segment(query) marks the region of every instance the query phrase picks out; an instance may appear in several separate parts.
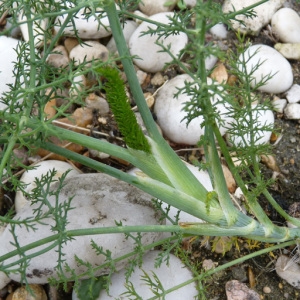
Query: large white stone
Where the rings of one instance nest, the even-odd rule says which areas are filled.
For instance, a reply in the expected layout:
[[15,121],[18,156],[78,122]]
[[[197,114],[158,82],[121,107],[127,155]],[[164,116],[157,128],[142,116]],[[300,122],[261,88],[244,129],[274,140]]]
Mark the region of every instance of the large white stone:
[[250,116],[246,115],[234,121],[235,124],[240,126],[242,131],[242,136],[234,133],[227,134],[226,136],[228,144],[237,146],[238,147],[243,147],[251,145],[251,134],[252,128],[254,128],[255,132],[254,137],[254,144],[256,145],[265,144],[269,142],[272,132],[271,130],[261,130],[262,127],[267,126],[273,129],[275,120],[274,119],[274,115],[272,111],[261,108],[258,104],[257,106],[253,105],[252,117],[253,119],[253,127],[249,125],[250,120]]
[[[234,30],[238,31],[238,30],[244,33],[252,34],[257,35],[263,27],[267,25],[270,22],[273,15],[283,4],[286,0],[270,0],[265,3],[253,9],[256,15],[256,16],[252,18],[248,18],[244,15],[237,16],[237,19],[242,21],[243,24],[235,20],[231,21],[232,26]],[[222,8],[224,13],[227,13],[240,10],[244,8],[254,4],[258,2],[257,0],[225,0]]]
[[249,47],[244,53],[240,55],[239,60],[239,70],[245,74],[251,74],[252,78],[251,83],[253,87],[259,83],[267,78],[267,76],[272,76],[264,85],[258,88],[261,91],[269,93],[280,93],[284,92],[290,88],[293,82],[293,74],[291,66],[289,62],[277,51],[271,47],[262,44],[258,44]]
[[[193,278],[192,272],[183,264],[179,258],[172,254],[170,254],[168,266],[165,261],[157,268],[155,267],[156,259],[161,251],[154,250],[147,253],[143,256],[143,263],[140,268],[136,267],[129,279],[138,295],[143,299],[148,299],[155,296],[148,285],[143,281],[144,271],[155,283],[153,273],[157,276],[165,291],[177,285],[181,284]],[[97,300],[122,299],[131,299],[131,297],[129,296],[121,295],[127,291],[125,285],[126,284],[125,269],[112,275],[111,280],[111,284],[109,287],[109,294],[104,290],[101,291]],[[194,299],[198,294],[194,281],[166,295],[163,299],[170,300]],[[72,300],[79,300],[75,292],[73,292]]]
[[[191,96],[181,92],[177,99],[173,96],[179,92],[177,91],[185,86],[185,82],[191,82],[192,80],[186,73],[175,77],[162,87],[158,93],[154,107],[154,111],[157,117],[157,121],[163,132],[166,137],[174,142],[181,144],[195,145],[200,139],[200,138],[204,133],[204,128],[200,128],[204,117],[200,116],[191,121],[187,127],[187,120],[183,120],[187,114],[183,109],[185,102],[191,101]],[[218,113],[225,123],[220,127],[221,135],[225,134],[228,123],[230,120],[226,115],[228,112],[229,105],[225,105],[222,103],[218,103],[223,100],[218,94],[210,98],[212,102],[216,106]],[[208,84],[212,84],[212,80],[208,77]]]
[[[154,73],[160,71],[164,68],[166,63],[170,63],[172,61],[172,57],[168,53],[164,52],[159,52],[163,49],[159,45],[155,44],[159,36],[155,34],[151,35],[141,35],[145,32],[149,30],[149,28],[155,29],[157,26],[144,21],[134,32],[131,37],[129,41],[129,46],[131,55],[138,57],[134,59],[134,63],[140,68],[145,71]],[[172,35],[159,39],[159,42],[163,44],[166,48],[170,44],[170,50],[173,55],[177,57],[186,44],[188,40],[186,33],[180,33],[177,35]],[[164,24],[170,23],[169,18],[174,14],[170,12],[168,13],[159,13],[152,16],[149,19],[153,21],[160,22]]]
[[290,8],[282,8],[276,12],[273,16],[271,22],[272,27],[272,31],[277,35],[280,40],[281,41],[285,43],[300,43],[300,18],[297,12]]
[[162,12],[167,12],[172,11],[177,1],[175,0],[170,0],[172,1],[166,0],[144,0],[139,3],[139,9],[145,14],[149,16]]
[[[70,52],[70,59],[74,60],[74,64],[77,66],[85,61],[90,62],[94,60],[106,61],[108,58],[109,54],[108,49],[97,41],[85,41],[84,44],[79,44],[73,48]],[[87,62],[86,66],[90,66],[92,64]]]
[[[161,224],[160,215],[152,206],[151,196],[128,184],[104,174],[96,173],[92,174],[82,174],[66,179],[63,187],[59,194],[58,205],[68,202],[72,198],[70,206],[74,209],[68,210],[68,222],[66,226],[66,230],[103,228],[108,227],[116,227],[116,222],[122,222],[123,226],[150,225],[156,225]],[[68,265],[77,274],[87,271],[86,267],[79,264],[75,259],[75,255],[95,267],[104,263],[106,258],[104,255],[97,255],[91,244],[91,239],[100,247],[111,252],[111,257],[116,258],[134,250],[136,245],[134,240],[121,234],[103,234],[84,236],[77,236],[63,244],[62,252],[66,255],[62,257]],[[58,257],[58,247],[54,247],[49,251],[31,259],[26,270],[26,278],[28,283],[46,284],[50,277],[57,277],[56,268]],[[52,218],[48,217],[41,223],[35,223],[35,231],[29,230],[24,226],[16,226],[15,231],[20,246],[26,245],[55,234],[55,222]],[[15,242],[11,232],[11,227],[9,224],[0,238],[0,256],[9,253],[16,248],[11,244]],[[26,218],[32,218],[35,214],[34,210],[42,204],[39,202],[31,205],[27,204],[22,211],[15,216],[13,220],[22,220]],[[151,243],[159,238],[159,233],[141,233],[141,243],[146,245]],[[48,247],[50,243],[28,251],[27,256]],[[51,207],[55,207],[56,199],[54,195],[47,198]],[[126,261],[116,262],[116,269],[120,270],[126,265]],[[9,275],[11,279],[18,281],[22,280],[19,273]],[[107,267],[100,270],[96,273],[97,277],[110,271]],[[4,264],[9,264],[19,259],[18,255],[5,261]],[[40,208],[43,213],[49,211],[49,207],[45,204]],[[58,185],[54,185],[52,189],[56,190]]]
[[[95,13],[95,15],[89,16],[87,12],[86,8],[81,8],[78,12],[74,18],[67,25],[63,30],[63,34],[67,36],[77,36],[83,39],[97,39],[106,37],[111,35],[111,31],[108,18],[103,11]],[[55,28],[54,26],[55,33],[58,33],[62,25],[66,20],[67,14],[63,14],[58,16],[55,22]],[[69,2],[65,2],[71,9],[74,5]],[[74,22],[75,28],[74,27],[72,22]]]
[[[31,193],[34,188],[36,188],[36,184],[35,180],[37,179],[41,180],[42,176],[46,176],[46,173],[54,169],[56,170],[56,173],[52,180],[58,180],[65,172],[69,171],[67,177],[78,175],[79,173],[72,165],[66,162],[55,160],[45,160],[47,161],[42,161],[36,165],[34,169],[32,169],[25,171],[19,180],[27,186],[23,189],[27,193]],[[28,202],[27,198],[23,194],[21,190],[17,190],[15,198],[15,208],[16,212],[20,212],[22,209]]]
[[9,91],[9,89],[8,84],[12,84],[15,82],[15,78],[13,76],[14,64],[17,60],[17,54],[15,50],[19,42],[18,40],[8,37],[4,36],[0,36],[0,110],[3,110],[8,106],[2,102],[3,93]]

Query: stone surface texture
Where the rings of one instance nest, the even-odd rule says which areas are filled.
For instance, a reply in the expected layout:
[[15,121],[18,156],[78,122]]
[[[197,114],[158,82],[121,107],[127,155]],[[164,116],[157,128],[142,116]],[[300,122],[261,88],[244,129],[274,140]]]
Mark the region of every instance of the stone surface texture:
[[[108,227],[116,227],[116,222],[122,222],[123,226],[138,225],[154,225],[161,224],[159,213],[154,210],[151,201],[152,197],[128,184],[113,178],[105,174],[94,173],[77,175],[64,181],[65,185],[59,194],[58,203],[62,204],[69,201],[72,196],[71,205],[72,209],[68,212],[68,223],[65,230],[70,230],[88,228],[92,229]],[[91,239],[100,247],[111,252],[112,259],[121,256],[133,250],[136,245],[133,239],[126,239],[125,234],[103,234],[88,236],[76,236],[64,244],[62,250],[66,264],[78,274],[85,272],[87,268],[79,264],[75,259],[75,255],[84,261],[88,261],[93,266],[98,266],[104,263],[106,258],[104,255],[97,255],[91,244]],[[47,252],[31,259],[26,272],[26,276],[29,283],[45,284],[50,276],[57,277],[56,268],[58,257],[58,248],[54,247]],[[16,226],[15,231],[20,247],[29,244],[57,233],[52,229],[55,224],[53,218],[48,217],[43,220],[43,224],[35,224],[36,231],[28,230],[23,226]],[[11,243],[15,241],[10,231],[12,226],[8,225],[0,238],[0,256],[10,252],[15,248]],[[22,211],[15,216],[14,220],[27,218],[34,216],[34,211],[41,203],[26,206]],[[159,233],[141,233],[141,244],[146,245],[153,242],[159,238]],[[28,251],[28,255],[47,247],[50,243]],[[10,278],[16,281],[21,281],[21,274],[10,274]],[[56,200],[54,195],[47,198],[51,206],[55,207]],[[120,270],[125,266],[126,260],[116,264],[116,269]],[[104,268],[99,271],[97,275],[105,274],[110,271]],[[45,214],[50,208],[44,204],[41,209]],[[7,265],[20,258],[14,257],[6,261]],[[57,188],[54,184],[53,191]]]

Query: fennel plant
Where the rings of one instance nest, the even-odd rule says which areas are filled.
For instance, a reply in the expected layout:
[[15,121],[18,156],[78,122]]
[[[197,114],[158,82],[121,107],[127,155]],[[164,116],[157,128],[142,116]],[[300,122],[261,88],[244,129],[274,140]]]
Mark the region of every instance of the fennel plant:
[[[1,14],[7,11],[11,17],[12,28],[0,34],[5,34],[22,23],[26,23],[28,28],[29,41],[20,44],[16,50],[18,55],[14,73],[15,83],[10,86],[10,91],[3,95],[1,101],[7,104],[7,109],[0,112],[1,135],[0,142],[2,146],[0,168],[0,176],[3,188],[8,188],[3,182],[9,181],[11,187],[16,190],[21,184],[14,175],[13,158],[13,148],[24,147],[33,153],[37,147],[42,148],[131,184],[166,203],[205,221],[195,224],[185,223],[151,226],[124,226],[120,224],[107,228],[81,229],[65,231],[61,227],[46,239],[21,247],[16,243],[16,250],[0,257],[0,270],[9,274],[17,266],[22,265],[24,274],[31,257],[47,251],[50,247],[45,247],[28,257],[25,252],[49,243],[51,248],[59,246],[75,236],[114,233],[130,234],[149,231],[170,232],[176,233],[170,241],[182,236],[237,236],[265,242],[280,243],[275,246],[246,256],[195,277],[195,281],[232,265],[262,253],[294,244],[300,233],[299,227],[300,221],[290,216],[277,204],[268,191],[266,182],[260,171],[260,163],[257,156],[266,150],[252,144],[242,149],[230,149],[223,140],[217,125],[220,121],[215,109],[209,100],[212,92],[221,94],[223,99],[232,103],[232,94],[223,92],[231,88],[225,85],[222,91],[214,85],[208,86],[207,81],[208,72],[205,68],[205,58],[212,54],[221,57],[222,52],[205,41],[205,34],[213,25],[222,22],[230,26],[230,21],[242,13],[252,18],[254,7],[268,1],[259,1],[250,7],[227,14],[222,13],[219,5],[212,1],[198,1],[194,8],[187,10],[182,1],[178,2],[180,9],[171,17],[168,25],[155,23],[157,29],[150,29],[146,34],[156,33],[162,37],[185,31],[190,41],[179,57],[173,57],[173,61],[194,80],[179,92],[188,92],[194,100],[186,106],[188,122],[200,114],[204,117],[205,136],[200,140],[205,150],[206,164],[214,187],[213,197],[199,182],[189,170],[159,132],[144,98],[122,31],[120,21],[135,17],[147,22],[143,17],[134,16],[131,9],[139,2],[132,0],[119,0],[117,9],[113,0],[72,1],[72,5],[68,5],[63,1],[51,1],[47,2],[26,0],[18,1],[9,0],[2,3],[0,7]],[[44,112],[45,105],[68,81],[72,83],[76,75],[86,75],[97,79],[99,85],[90,88],[89,92],[100,87],[106,92],[108,102],[126,142],[127,148],[112,144],[56,126],[52,123],[56,118],[67,115],[69,105],[83,98],[87,91],[81,91],[75,99],[69,98],[69,103],[62,106],[53,118],[47,119]],[[110,27],[118,49],[119,58],[110,57],[106,62],[95,61],[87,67],[86,62],[76,66],[71,62],[68,69],[59,69],[51,67],[45,60],[59,41],[65,28],[81,8],[86,8],[87,17],[103,9],[109,20]],[[112,155],[126,161],[140,169],[146,176],[132,176],[118,169],[58,146],[51,142],[50,137],[55,137]],[[218,153],[219,148],[245,197],[249,210],[254,217],[244,214],[234,205],[227,188]],[[233,107],[234,114],[241,110],[251,116],[252,91],[255,91],[262,82],[252,89],[250,83],[251,74],[240,73],[237,67],[233,65],[232,70],[239,77],[240,86],[238,90],[230,90],[244,98],[246,105]],[[146,137],[138,127],[127,100],[124,83],[120,78],[116,66],[115,61],[121,61],[128,81],[128,86],[140,112],[147,130]],[[260,195],[264,196],[281,216],[296,227],[290,228],[274,224],[268,217],[257,200]],[[7,216],[0,216],[1,223],[34,227],[34,222],[42,221],[38,215],[29,220],[13,220],[11,211]],[[243,167],[253,187],[248,189],[247,184],[238,167],[234,165],[230,154],[232,150],[238,152],[244,162]],[[65,19],[56,35],[51,36],[56,17],[65,14]],[[48,20],[46,28],[40,27],[38,35],[33,28],[44,19]],[[5,260],[21,254],[21,258],[8,266]],[[149,245],[144,245],[143,251],[162,244],[167,241],[162,241]],[[36,41],[41,37],[43,55],[36,48]],[[157,40],[162,50],[172,55],[167,47]],[[66,278],[62,276],[62,281],[71,280],[79,280],[79,276]],[[18,15],[26,15],[26,20],[19,21]],[[184,64],[181,59],[185,53],[189,54]],[[240,36],[240,46],[246,41]],[[190,108],[200,106],[201,111]],[[137,249],[127,256],[143,250]],[[101,77],[106,79],[105,83],[101,82]],[[249,127],[254,125],[251,119]],[[246,64],[243,60],[238,64]],[[192,27],[192,18],[195,23]]]

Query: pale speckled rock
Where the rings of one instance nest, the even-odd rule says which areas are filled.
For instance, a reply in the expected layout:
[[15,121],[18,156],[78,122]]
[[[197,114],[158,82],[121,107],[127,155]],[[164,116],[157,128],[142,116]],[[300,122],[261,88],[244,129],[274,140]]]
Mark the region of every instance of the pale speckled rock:
[[[109,25],[109,21],[105,13],[101,12],[91,16],[87,18],[87,16],[85,12],[85,8],[81,8],[72,20],[75,25],[74,29],[72,22],[70,21],[64,29],[63,34],[67,36],[75,36],[75,28],[76,28],[77,34],[80,38],[85,39],[97,39],[106,37],[111,35],[111,31]],[[54,30],[56,34],[60,31],[61,25],[65,22],[67,14],[63,14],[56,18]],[[65,3],[70,7],[75,6],[69,2]]]
[[[153,273],[156,274],[164,289],[165,290],[169,289],[188,280],[193,278],[192,272],[183,264],[179,258],[172,254],[170,254],[168,267],[164,261],[158,268],[154,266],[160,251],[154,250],[147,253],[143,256],[143,263],[141,268],[136,267],[133,273],[130,277],[129,280],[133,285],[137,293],[141,298],[139,299],[148,299],[155,296],[148,285],[146,284],[142,277],[144,276],[144,270],[154,281]],[[111,284],[109,287],[109,296],[105,290],[101,291],[99,297],[95,300],[124,299],[130,299],[121,294],[127,291],[125,285],[126,281],[125,270],[119,272],[112,275],[111,280]],[[166,295],[163,299],[170,300],[194,299],[198,294],[194,281],[189,284]],[[77,295],[73,292],[72,300],[78,300]]]
[[[131,36],[138,26],[138,25],[139,24],[132,20],[126,20],[124,24],[123,31],[123,32],[127,45]],[[117,49],[115,41],[113,37],[112,37],[106,46],[109,51],[109,52],[113,53],[117,52]]]
[[300,267],[298,263],[291,257],[288,257],[284,255],[280,255],[277,260],[275,266],[276,274],[287,282],[292,286],[298,289],[300,289]]
[[226,39],[228,32],[226,27],[223,23],[219,23],[215,25],[209,30],[211,34],[215,37],[219,39]]
[[258,293],[253,290],[249,288],[248,288],[246,284],[238,281],[239,280],[231,280],[226,283],[225,288],[226,292],[227,300],[244,300],[248,299],[255,300],[259,300],[261,299]]
[[[13,72],[14,68],[14,64],[17,60],[17,54],[15,50],[14,50],[17,46],[19,42],[18,40],[8,37],[4,36],[0,36],[0,99],[2,98],[2,94],[9,91],[9,87],[6,85],[11,84],[15,83],[14,82]],[[3,103],[0,100],[0,110],[4,110],[7,106]]]
[[279,52],[286,58],[289,59],[300,60],[300,43],[293,43],[295,44],[287,43],[278,43],[274,45],[274,48]]
[[296,120],[300,119],[300,104],[298,103],[290,103],[292,104],[287,104],[286,108],[284,110],[285,117],[288,119],[296,119]]
[[290,8],[283,8],[279,10],[273,15],[271,22],[272,30],[274,33],[279,39],[281,41],[285,43],[300,43],[300,17],[297,12]]
[[[70,59],[74,60],[74,64],[77,66],[85,61],[90,62],[94,60],[106,61],[108,58],[109,52],[107,48],[103,45],[96,41],[85,41],[84,44],[80,44],[74,47],[70,52]],[[92,64],[90,63],[86,63],[86,66],[90,66]]]
[[291,88],[286,92],[286,97],[288,102],[291,103],[295,103],[300,102],[300,85],[296,84],[293,84]]
[[[72,165],[66,162],[55,160],[45,160],[47,161],[42,161],[37,164],[34,169],[28,170],[21,175],[20,181],[27,185],[24,189],[26,193],[31,193],[36,186],[35,179],[37,178],[40,180],[48,172],[54,169],[56,170],[56,175],[52,178],[55,180],[59,179],[63,174],[69,170],[68,177],[80,174]],[[28,203],[28,201],[21,191],[17,190],[15,197],[15,206],[16,212],[20,212],[24,206]]]
[[[131,37],[129,41],[129,46],[131,55],[139,57],[134,59],[134,63],[141,69],[145,71],[154,73],[160,71],[164,68],[165,64],[172,61],[172,57],[168,54],[164,52],[158,52],[163,49],[155,43],[158,37],[157,35],[145,35],[141,36],[143,32],[145,32],[150,28],[155,28],[156,26],[152,24],[148,23],[144,21],[134,32]],[[161,39],[158,41],[166,46],[171,45],[170,50],[175,57],[177,57],[186,44],[188,40],[186,33],[180,33],[180,34]],[[149,19],[155,21],[160,22],[164,24],[168,24],[169,22],[168,16],[172,16],[174,13],[161,13],[153,15]]]
[[[264,92],[271,93],[280,93],[284,92],[290,88],[293,82],[293,74],[291,66],[289,62],[277,51],[271,47],[260,44],[251,46],[245,50],[245,53],[240,55],[239,60],[241,63],[239,65],[239,70],[246,74],[254,73],[252,75],[253,79],[251,83],[253,87],[267,76],[272,76],[263,86],[259,87],[259,90]],[[246,62],[246,71],[244,66],[242,62]],[[254,68],[256,70],[253,72]]]
[[99,115],[104,115],[108,113],[109,111],[109,105],[107,101],[103,98],[93,93],[91,93],[85,100],[86,106],[89,108],[95,109],[98,111]]
[[[49,22],[47,18],[44,19],[35,21],[32,24],[32,29],[34,32],[34,41],[35,47],[40,47],[43,45],[44,41],[44,33],[47,28]],[[27,42],[29,42],[29,37],[28,26],[26,22],[28,20],[23,12],[19,14],[19,22],[20,22],[24,23],[20,25],[20,28],[22,33],[23,39]]]
[[11,280],[5,273],[0,271],[0,290],[4,288]]
[[[264,108],[263,109],[258,105],[253,105],[252,117],[254,121],[253,127],[256,129],[254,137],[255,145],[265,144],[269,142],[272,132],[271,130],[261,130],[260,128],[266,126],[270,127],[270,129],[274,127],[274,123],[275,121],[273,112]],[[229,133],[226,135],[226,139],[229,145],[234,145],[238,147],[244,147],[250,145],[251,140],[250,133],[246,132],[242,137],[236,134]],[[238,122],[239,124],[243,124],[243,128],[249,128],[250,131],[249,123],[250,117],[245,115],[244,117],[234,121],[234,123]]]
[[183,0],[183,1],[187,7],[192,7],[196,6],[197,2],[197,0]]
[[69,62],[69,55],[65,47],[61,45],[60,45],[56,47],[55,47],[52,52],[47,58],[46,60],[48,64],[57,68],[64,68],[68,66]]
[[[234,30],[239,30],[244,33],[252,34],[257,35],[263,27],[267,25],[270,22],[273,15],[283,4],[286,0],[270,0],[265,3],[253,9],[256,13],[256,17],[251,18],[247,18],[243,15],[237,16],[237,19],[242,20],[245,25],[243,25],[236,21],[231,21]],[[225,13],[231,12],[235,10],[237,11],[254,4],[258,2],[257,0],[225,0],[222,8]]]
[[68,92],[69,96],[75,99],[78,95],[79,94],[83,91],[87,83],[87,81],[84,75],[79,72],[77,72],[75,71],[72,75],[73,77],[71,82],[72,82]]
[[[64,185],[59,194],[59,203],[63,204],[72,198],[70,206],[74,209],[68,210],[68,223],[65,230],[107,227],[116,227],[115,221],[122,222],[123,226],[148,225],[156,225],[161,224],[161,215],[153,208],[151,196],[128,184],[104,174],[95,173],[93,174],[82,174],[66,179]],[[91,245],[91,238],[99,246],[106,250],[111,251],[112,258],[119,257],[133,250],[136,245],[133,239],[128,239],[122,234],[102,234],[89,236],[78,236],[63,245],[64,260],[69,266],[77,274],[87,271],[86,267],[79,264],[75,259],[75,255],[94,266],[99,266],[105,262],[105,256],[96,254]],[[57,248],[53,248],[47,252],[31,259],[26,270],[28,283],[46,284],[50,276],[57,277],[55,268],[58,259]],[[53,230],[54,220],[49,217],[43,220],[43,224],[35,224],[35,232],[31,231],[24,227],[16,226],[15,233],[18,238],[19,245],[23,246],[54,234]],[[9,224],[0,238],[0,256],[10,252],[14,249],[12,242],[14,240],[10,231],[11,228]],[[27,204],[22,211],[16,215],[13,219],[25,219],[34,215],[34,211],[41,203]],[[159,238],[159,233],[142,233],[141,244],[150,244]],[[126,261],[116,263],[117,271],[125,267]],[[20,281],[20,274],[10,274],[10,278],[16,281]],[[95,273],[96,277],[107,273],[108,269],[102,269]],[[47,199],[53,207],[56,201],[55,196],[51,196]],[[5,264],[11,263],[20,257],[16,257],[6,260]],[[44,213],[50,209],[45,204],[41,209]],[[27,251],[28,256],[38,249]],[[54,185],[51,189],[55,190],[58,186]]]
[[24,286],[22,286],[18,288],[12,293],[12,297],[11,300],[46,300],[48,299],[45,291],[41,285],[33,284],[29,284],[28,287]]
[[[186,112],[182,110],[185,104],[185,102],[190,101],[190,96],[186,94],[180,94],[178,98],[174,98],[174,94],[178,93],[178,88],[183,88],[185,85],[185,81],[191,82],[191,78],[185,74],[176,76],[172,79],[161,88],[157,95],[154,110],[157,117],[157,121],[163,132],[166,137],[174,142],[181,144],[194,145],[198,142],[200,138],[204,133],[204,129],[200,126],[203,121],[203,117],[200,116],[192,120],[187,127],[186,124],[186,120],[183,120],[186,115]],[[228,111],[229,106],[225,107],[224,104],[219,103],[221,100],[220,96],[214,96],[211,100],[216,106],[220,116],[224,120],[224,125],[220,127],[221,135],[225,134],[228,123],[231,120],[224,116]],[[208,84],[212,84],[212,80],[208,77]]]
[[145,14],[149,16],[159,13],[163,12],[167,12],[172,11],[175,6],[177,1],[175,0],[170,0],[172,1],[166,0],[144,0],[139,3],[139,9]]
[[277,98],[279,99],[274,99],[272,102],[272,103],[273,108],[276,112],[283,113],[285,108],[287,104],[287,100],[285,99],[281,99]]

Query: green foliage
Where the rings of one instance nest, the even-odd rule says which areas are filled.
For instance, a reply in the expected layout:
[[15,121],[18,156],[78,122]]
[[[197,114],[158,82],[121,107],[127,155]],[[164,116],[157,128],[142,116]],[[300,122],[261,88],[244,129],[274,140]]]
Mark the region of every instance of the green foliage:
[[[188,123],[199,115],[205,119],[201,125],[206,129],[200,143],[204,147],[206,162],[196,164],[208,170],[213,183],[214,191],[208,192],[189,171],[165,140],[161,137],[143,96],[121,29],[119,17],[123,23],[129,18],[145,19],[132,13],[140,1],[130,0],[120,0],[118,13],[112,0],[98,1],[72,1],[70,7],[62,1],[3,1],[0,5],[0,16],[7,10],[11,17],[12,26],[0,35],[8,34],[20,25],[18,14],[26,15],[30,40],[18,45],[16,51],[18,56],[14,70],[15,82],[0,100],[9,107],[0,113],[0,171],[1,187],[23,190],[25,195],[35,203],[34,216],[22,220],[13,218],[12,212],[0,217],[0,222],[9,224],[14,240],[15,250],[0,257],[0,270],[7,273],[16,272],[21,274],[23,282],[27,283],[26,270],[32,258],[55,248],[58,254],[56,267],[58,279],[50,279],[51,284],[66,283],[70,280],[74,281],[81,299],[95,299],[102,289],[108,289],[110,277],[116,269],[116,263],[125,259],[129,260],[126,276],[128,280],[126,296],[141,299],[130,282],[130,276],[134,268],[141,265],[143,253],[159,245],[163,251],[156,259],[156,267],[168,261],[170,253],[176,253],[193,270],[200,294],[206,277],[233,264],[266,252],[258,252],[203,273],[189,264],[189,260],[180,250],[182,237],[193,235],[220,236],[242,236],[254,240],[283,243],[275,246],[269,250],[292,245],[299,234],[300,222],[286,214],[266,190],[271,182],[261,176],[259,155],[270,151],[269,147],[255,145],[255,132],[272,129],[265,126],[256,128],[252,104],[258,100],[263,110],[270,107],[268,101],[261,101],[259,94],[251,95],[271,77],[267,76],[253,88],[251,84],[251,75],[259,66],[254,67],[248,75],[244,68],[240,69],[239,65],[245,66],[245,61],[237,59],[248,45],[244,36],[238,33],[237,51],[228,53],[228,57],[211,43],[205,41],[205,35],[212,26],[221,22],[230,26],[230,20],[237,20],[238,14],[254,17],[254,7],[265,2],[261,1],[241,11],[223,14],[219,3],[212,1],[198,1],[194,8],[188,10],[183,1],[178,1],[176,13],[170,18],[170,24],[153,23],[157,26],[142,34],[158,34],[157,44],[172,57],[173,63],[192,78],[178,93],[189,94],[191,100],[184,107]],[[158,199],[153,201],[155,208],[173,225],[141,226],[125,226],[120,222],[110,228],[67,230],[68,214],[72,207],[72,197],[63,203],[59,203],[59,193],[63,185],[64,176],[60,179],[56,191],[50,190],[54,175],[54,170],[36,182],[37,188],[29,195],[25,193],[24,188],[15,175],[15,171],[25,167],[13,154],[14,149],[23,147],[33,152],[38,146],[74,160],[98,171],[104,172],[138,187]],[[76,18],[80,9],[84,9],[85,18],[92,18],[103,9],[101,15],[107,15],[121,57],[115,58],[110,57],[107,62],[95,61],[90,64],[86,60],[77,67],[72,61],[67,68],[55,68],[47,63],[47,57],[53,50],[67,26],[73,27],[72,18]],[[98,92],[102,88],[129,150],[121,147],[54,126],[51,122],[60,117],[70,117],[68,110],[71,106],[81,104],[89,92]],[[66,264],[64,245],[76,236],[107,233],[123,233],[126,239],[133,239],[135,246],[131,253],[113,259],[111,252],[92,240],[91,245],[97,255],[103,255],[106,259],[103,265],[96,267],[76,256],[76,263],[87,270],[79,275]],[[99,150],[124,160],[140,168],[144,175],[135,177],[112,167],[54,145],[48,140],[51,136]],[[227,147],[217,126],[221,121],[214,104],[209,99],[213,96],[218,96],[223,104],[231,107],[229,115],[236,119],[250,119],[246,127],[238,123],[229,130],[242,136],[249,130],[251,135],[250,144]],[[229,64],[230,72],[238,77],[238,85],[232,86],[209,84],[207,78],[210,72],[205,69],[205,58],[212,54]],[[60,91],[72,84],[78,75],[84,75],[94,80],[92,85],[82,91],[78,88],[76,97],[65,97],[66,103],[57,108],[57,113],[53,118],[47,119],[43,109],[49,100],[60,96]],[[246,204],[254,217],[245,215],[234,206],[227,189],[217,150],[221,153],[246,197]],[[33,233],[37,223],[43,223],[43,218],[51,218],[55,221],[52,227],[53,235],[35,243],[20,247],[15,231],[18,226],[24,226]],[[125,86],[117,69],[112,67],[117,59],[121,61],[128,80],[128,86],[142,116],[149,135],[145,136],[138,125],[125,92]],[[298,228],[292,229],[274,225],[260,206],[258,198],[263,195],[277,212]],[[190,41],[177,57],[173,56],[168,45],[161,43],[164,38],[185,31]],[[141,234],[148,231],[173,232],[171,237],[149,245],[142,244]],[[144,273],[144,281],[159,298],[167,293],[156,275]],[[45,40],[40,49],[35,48],[33,24],[45,19],[49,18],[48,26],[38,35]],[[200,224],[178,224],[180,209],[206,221]],[[52,36],[55,17],[65,14],[65,21],[61,23],[57,35]],[[236,167],[231,160],[231,152],[238,153],[242,167]],[[95,278],[95,272],[104,268],[109,269],[107,277]],[[179,209],[176,216],[170,216],[171,205]],[[55,197],[55,204],[50,206],[49,196]],[[17,256],[17,262],[11,264],[6,261]],[[79,286],[79,279],[90,277]],[[167,208],[163,209],[162,203],[168,203]],[[42,212],[44,207],[48,208],[47,213]],[[101,18],[97,18],[101,27]]]
[[118,124],[119,129],[122,134],[127,145],[133,149],[142,151],[150,153],[150,146],[141,129],[137,123],[135,116],[130,106],[129,101],[126,95],[125,87],[124,83],[120,77],[118,70],[111,68],[100,68],[96,70],[99,74],[103,76],[106,81],[104,82],[103,87],[106,93],[107,100],[114,115]]

